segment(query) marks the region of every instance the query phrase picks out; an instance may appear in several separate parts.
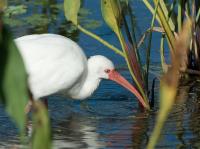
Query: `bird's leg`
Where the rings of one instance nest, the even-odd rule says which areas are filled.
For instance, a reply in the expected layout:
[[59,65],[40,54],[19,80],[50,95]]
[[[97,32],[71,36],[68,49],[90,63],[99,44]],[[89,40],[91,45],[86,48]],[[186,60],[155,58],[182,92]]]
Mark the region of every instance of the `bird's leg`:
[[31,111],[32,105],[32,100],[31,102],[30,99],[25,107],[25,113],[27,114]]
[[25,113],[28,114],[31,110],[32,109],[33,101],[32,97],[31,97],[28,102],[26,106],[25,107]]
[[[31,111],[33,104],[34,101],[33,101],[32,97],[31,97],[28,102],[26,106],[25,107],[25,113],[27,114]],[[45,97],[42,101],[46,108],[48,109],[48,99],[46,98]]]
[[43,103],[45,106],[47,110],[48,108],[48,99],[46,97],[43,99]]

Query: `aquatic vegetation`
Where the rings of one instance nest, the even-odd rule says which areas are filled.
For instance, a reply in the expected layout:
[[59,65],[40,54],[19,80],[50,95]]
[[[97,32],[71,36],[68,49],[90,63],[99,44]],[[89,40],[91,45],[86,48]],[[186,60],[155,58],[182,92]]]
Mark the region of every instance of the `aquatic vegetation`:
[[[160,88],[160,108],[157,122],[155,126],[155,129],[148,145],[147,148],[154,148],[155,145],[168,114],[174,103],[177,91],[180,73],[182,72],[186,72],[190,65],[189,64],[197,63],[199,55],[198,53],[199,49],[197,48],[198,43],[196,37],[191,38],[191,30],[196,30],[196,23],[199,18],[200,11],[198,7],[194,10],[190,12],[189,8],[192,4],[188,1],[177,1],[177,6],[176,8],[176,1],[174,1],[169,9],[167,5],[168,3],[162,0],[154,0],[154,9],[150,1],[143,0],[144,3],[153,15],[150,27],[144,35],[138,44],[134,38],[134,31],[131,32],[124,13],[123,8],[124,6],[130,10],[129,1],[125,1],[125,3],[119,0],[101,0],[101,7],[102,15],[106,23],[117,36],[121,45],[122,50],[116,48],[111,45],[96,35],[86,30],[81,27],[77,17],[80,6],[80,0],[73,1],[69,0],[64,0],[65,11],[65,15],[67,19],[73,22],[80,30],[99,41],[114,51],[121,56],[125,58],[128,67],[131,75],[137,87],[143,98],[143,102],[139,101],[144,108],[150,110],[150,105],[153,106],[153,101],[149,103],[149,74],[151,47],[152,35],[153,31],[157,31],[162,34],[160,48],[161,65],[165,76],[161,79]],[[146,50],[146,59],[144,69],[141,64],[141,60],[140,55],[138,49],[138,45],[144,41],[148,32],[149,35],[148,46]],[[164,54],[164,41],[167,40],[171,56],[171,65],[170,67],[166,64]],[[192,17],[192,21],[188,21],[184,28],[183,26],[183,22],[185,19],[189,20],[190,15]],[[159,23],[160,27],[155,27],[154,25],[156,20]],[[188,59],[188,55],[191,55],[191,57],[195,57],[197,59]],[[194,11],[198,9],[196,17],[194,17]],[[177,18],[172,17],[177,11]],[[128,15],[131,15],[131,11],[129,11]],[[193,9],[195,5],[193,0]],[[190,43],[192,43],[192,48],[190,47]],[[134,28],[132,22],[132,29]],[[177,7],[178,11],[175,10]],[[190,13],[193,12],[193,15]]]
[[172,57],[172,65],[169,69],[164,75],[161,80],[160,87],[160,109],[157,117],[157,121],[151,138],[147,146],[148,149],[152,149],[155,147],[156,143],[158,140],[160,133],[169,113],[172,108],[176,98],[177,90],[179,84],[180,72],[180,68],[184,65],[188,63],[187,59],[184,58],[187,57],[187,53],[188,53],[191,40],[191,27],[192,23],[189,19],[185,24],[182,31],[181,31],[176,39],[174,47],[175,48],[175,52],[173,56]]
[[[165,73],[163,78],[161,79],[160,88],[160,109],[158,115],[157,122],[154,129],[153,133],[147,148],[151,149],[155,147],[157,140],[158,142],[159,135],[166,120],[168,115],[174,104],[177,92],[177,88],[179,84],[179,80],[182,72],[189,72],[186,70],[190,69],[194,70],[199,70],[198,66],[199,64],[199,49],[197,45],[199,45],[199,41],[197,40],[199,35],[198,26],[198,18],[199,6],[197,1],[182,1],[178,0],[173,2],[166,2],[162,0],[154,0],[154,8],[147,0],[142,0],[151,13],[154,14],[157,6],[156,19],[163,31],[161,39],[160,56],[161,54],[161,64],[162,68]],[[164,40],[167,40],[168,44],[168,47],[170,51],[171,59],[171,66],[167,66],[164,56]],[[188,20],[187,21],[184,26],[184,20]]]
[[133,79],[135,82],[139,91],[143,98],[142,101],[139,101],[142,106],[147,109],[150,109],[147,94],[144,87],[144,78],[142,70],[140,66],[140,59],[135,45],[131,45],[132,41],[130,43],[126,42],[121,30],[121,24],[123,16],[122,15],[122,9],[119,1],[114,0],[108,1],[107,0],[101,1],[101,5],[102,15],[105,21],[108,25],[115,33],[118,38],[122,48],[122,50],[120,50],[115,47],[96,35],[85,29],[79,24],[78,15],[80,7],[80,0],[71,1],[69,0],[65,0],[64,2],[65,14],[66,18],[72,22],[79,29],[83,32],[99,41],[110,48],[117,53],[125,58],[128,67]]

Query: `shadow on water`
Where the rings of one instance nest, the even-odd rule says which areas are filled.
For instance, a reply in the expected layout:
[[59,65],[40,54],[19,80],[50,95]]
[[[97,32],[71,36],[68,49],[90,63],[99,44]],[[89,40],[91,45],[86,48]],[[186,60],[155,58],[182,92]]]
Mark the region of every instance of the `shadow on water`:
[[[83,101],[75,101],[56,95],[49,97],[49,109],[53,131],[53,142],[54,148],[105,148],[130,148],[143,149],[146,145],[155,123],[156,115],[158,107],[158,101],[156,101],[155,110],[149,113],[141,112],[139,110],[134,96],[124,89],[112,82],[107,81],[103,81],[98,89],[90,99]],[[27,6],[27,13],[12,17],[24,23],[16,27],[10,24],[15,37],[33,33],[43,33],[47,32],[56,33],[72,38],[82,46],[87,55],[102,54],[106,55],[116,63],[118,67],[123,67],[122,73],[129,81],[131,78],[126,68],[124,69],[125,63],[112,52],[107,49],[100,44],[73,28],[71,24],[65,20],[62,5],[63,0],[47,0],[44,4],[39,0],[28,1],[18,0],[10,0],[8,4],[13,5],[23,4]],[[200,90],[200,82],[197,78],[195,81],[184,82],[181,86],[177,98],[176,103],[163,129],[157,148],[198,148],[200,145],[200,104],[199,100]],[[16,128],[13,124],[0,106],[0,148],[11,148],[16,146],[19,142]],[[147,14],[141,0],[135,0],[133,6],[136,15],[140,24],[137,24],[141,29],[146,28],[149,24],[151,16]],[[92,1],[87,5],[83,3],[84,7],[88,8],[90,13],[87,13],[87,17],[93,19],[102,20],[99,6],[99,1]],[[107,40],[116,44],[116,39],[112,33],[104,23],[103,25],[92,31],[102,36]],[[152,55],[154,57],[152,70],[155,74],[159,72],[159,53],[155,51]],[[156,87],[156,97],[158,97],[158,84]],[[154,49],[159,49],[156,45],[152,45]],[[143,13],[138,9],[144,9]],[[156,35],[154,40],[157,41]]]

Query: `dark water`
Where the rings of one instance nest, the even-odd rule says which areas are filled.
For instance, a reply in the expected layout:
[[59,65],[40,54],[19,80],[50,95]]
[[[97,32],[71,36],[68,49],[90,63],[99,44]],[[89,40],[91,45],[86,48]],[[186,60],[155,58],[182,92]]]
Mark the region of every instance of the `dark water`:
[[[49,110],[53,131],[53,144],[54,148],[89,148],[93,149],[98,148],[139,148],[143,149],[146,145],[155,123],[158,104],[159,100],[156,97],[156,105],[154,111],[147,113],[140,111],[134,96],[126,90],[112,82],[104,80],[96,92],[89,99],[82,101],[75,101],[56,95],[49,97]],[[25,14],[15,16],[12,18],[24,23],[17,25],[12,25],[15,23],[10,23],[11,28],[14,35],[16,37],[33,33],[44,33],[48,32],[60,34],[71,38],[77,42],[84,50],[87,56],[98,54],[104,55],[111,59],[115,64],[117,68],[122,68],[121,73],[131,82],[131,78],[126,68],[124,60],[110,50],[94,40],[73,28],[65,19],[62,9],[62,0],[47,0],[45,4],[38,0],[9,0],[9,5],[15,5],[24,4],[28,8]],[[196,81],[189,81],[182,84],[177,98],[177,102],[172,111],[162,131],[162,134],[156,148],[200,148],[200,108],[199,95],[200,89],[199,87],[200,81],[193,79]],[[84,17],[93,20],[100,20],[101,27],[95,28],[90,28],[91,31],[117,46],[120,45],[112,32],[104,23],[101,16],[99,1],[85,0],[83,6],[89,10]],[[0,110],[0,148],[10,148],[19,147],[18,142],[17,130],[6,114],[1,105]],[[144,6],[141,0],[133,0],[132,5],[136,19],[136,23],[138,35],[150,26],[151,15]],[[151,78],[159,74],[160,69],[159,47],[159,34],[155,33],[152,48],[153,50],[151,71],[153,72]],[[158,93],[158,87],[156,87],[156,96]],[[30,18],[36,18],[35,20],[30,21]],[[146,52],[142,48],[141,52]],[[32,14],[38,14],[36,17]]]

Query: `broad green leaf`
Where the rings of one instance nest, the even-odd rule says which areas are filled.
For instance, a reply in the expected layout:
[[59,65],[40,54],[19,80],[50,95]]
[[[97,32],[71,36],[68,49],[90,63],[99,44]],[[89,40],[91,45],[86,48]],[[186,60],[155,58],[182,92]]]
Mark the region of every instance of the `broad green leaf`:
[[74,24],[77,25],[78,23],[78,14],[80,7],[80,0],[64,0],[64,10],[66,18]]
[[13,41],[12,37],[8,29],[3,26],[1,33],[0,46],[0,92],[2,99],[6,105],[6,109],[9,114],[17,124],[21,132],[22,131],[24,130],[25,122],[26,115],[24,111],[28,98],[27,75],[26,77],[26,74],[25,69],[20,53],[19,53],[17,48]]
[[33,116],[33,132],[32,149],[50,149],[51,147],[51,139],[50,124],[48,114],[46,107],[41,103],[43,102],[38,101],[34,101],[33,104],[34,111]]
[[119,5],[119,1],[117,0],[101,0],[101,9],[102,15],[105,21],[110,28],[118,35],[119,35],[119,31],[121,18],[121,11]]

